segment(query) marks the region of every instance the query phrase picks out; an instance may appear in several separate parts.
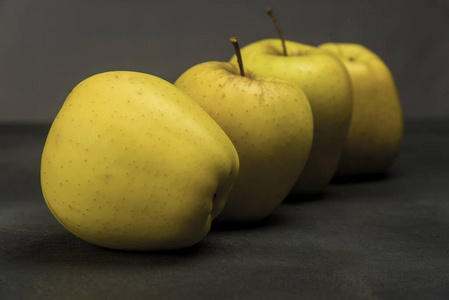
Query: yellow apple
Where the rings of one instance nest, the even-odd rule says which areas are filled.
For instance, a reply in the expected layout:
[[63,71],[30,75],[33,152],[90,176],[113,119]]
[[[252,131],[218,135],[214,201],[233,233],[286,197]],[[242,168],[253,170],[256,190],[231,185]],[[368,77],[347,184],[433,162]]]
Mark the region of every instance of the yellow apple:
[[41,186],[46,203],[57,220],[68,230],[80,238],[96,245],[115,249],[138,250],[153,250],[176,249],[189,246],[198,242],[209,232],[212,219],[218,215],[223,207],[239,168],[238,156],[232,143],[221,129],[196,102],[171,84],[155,76],[134,72],[119,71],[102,73],[88,78],[77,85],[69,95],[51,126],[43,151],[41,165]]
[[383,173],[393,164],[401,149],[403,138],[403,119],[400,101],[393,77],[385,63],[374,53],[362,45],[354,44],[338,44],[328,43],[320,46],[320,48],[336,55],[344,64],[348,71],[352,81],[353,93],[353,114],[346,143],[337,170],[337,176],[348,176]]
[[[257,74],[277,77],[288,81],[305,92],[313,113],[314,131],[312,148],[307,162],[302,173],[291,191],[292,194],[317,194],[323,191],[335,173],[346,139],[352,112],[352,92],[350,78],[344,66],[335,56],[315,47],[291,41],[284,41],[288,55],[284,55],[281,39],[267,39],[252,43],[242,48],[241,53],[247,67]],[[235,55],[230,61],[236,63]]]
[[225,62],[205,62],[192,67],[182,74],[174,84],[185,91],[201,105],[218,124],[222,127],[236,147],[240,160],[240,171],[224,209],[216,221],[229,222],[249,222],[261,220],[270,215],[284,199],[300,174],[308,157],[313,137],[313,121],[310,106],[303,92],[285,81],[271,77],[259,76],[246,69],[243,76],[238,66]]

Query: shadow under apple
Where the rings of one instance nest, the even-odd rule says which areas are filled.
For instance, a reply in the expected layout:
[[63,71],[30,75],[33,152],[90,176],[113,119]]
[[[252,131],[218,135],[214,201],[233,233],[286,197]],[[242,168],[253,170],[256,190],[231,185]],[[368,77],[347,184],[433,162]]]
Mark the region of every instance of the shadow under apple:
[[366,174],[347,176],[335,177],[331,180],[330,184],[340,184],[357,183],[361,183],[379,181],[386,180],[392,177],[392,173],[388,172],[384,172],[386,173],[370,174]]
[[204,240],[192,246],[176,250],[158,251],[128,251],[111,249],[105,248],[88,243],[67,232],[61,231],[38,237],[28,237],[24,236],[17,242],[13,245],[8,246],[8,252],[2,256],[11,262],[15,261],[32,266],[56,265],[60,268],[68,267],[74,265],[91,267],[107,265],[122,265],[131,266],[150,265],[153,267],[161,267],[167,265],[186,263],[199,257],[203,257],[209,253],[214,253],[212,244]]
[[252,222],[232,222],[228,221],[224,222],[213,222],[212,224],[211,231],[217,232],[224,231],[233,231],[244,230],[259,229],[263,227],[268,226],[272,227],[281,226],[289,221],[284,218],[280,218],[275,212],[269,216],[261,220]]

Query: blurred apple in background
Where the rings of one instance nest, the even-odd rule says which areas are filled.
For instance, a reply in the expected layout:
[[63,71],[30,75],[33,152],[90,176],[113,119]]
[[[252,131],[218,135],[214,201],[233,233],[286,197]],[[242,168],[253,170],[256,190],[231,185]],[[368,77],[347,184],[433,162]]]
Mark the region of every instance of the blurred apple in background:
[[319,48],[334,54],[343,62],[349,73],[352,82],[353,94],[353,113],[348,135],[342,156],[337,169],[336,176],[348,176],[384,173],[393,163],[399,154],[403,140],[403,118],[400,101],[393,77],[385,63],[374,53],[362,45],[342,43],[325,43]]
[[[271,9],[267,9],[272,18],[273,18],[281,39],[268,39],[255,42],[243,47],[241,51],[246,66],[257,74],[272,76],[286,80],[304,91],[309,101],[313,112],[314,132],[313,143],[309,158],[304,169],[292,190],[291,194],[313,194],[322,193],[334,174],[344,146],[352,113],[352,90],[349,76],[343,64],[333,55],[319,48],[291,41],[284,41],[282,33]],[[236,55],[231,59],[231,63],[236,63]]]

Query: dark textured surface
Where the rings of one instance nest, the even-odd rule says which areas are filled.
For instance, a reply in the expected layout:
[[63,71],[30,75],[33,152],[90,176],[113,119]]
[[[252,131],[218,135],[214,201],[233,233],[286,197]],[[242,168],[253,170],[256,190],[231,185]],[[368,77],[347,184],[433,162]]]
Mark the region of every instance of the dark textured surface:
[[389,174],[383,177],[333,182],[325,195],[316,199],[287,199],[269,220],[256,226],[242,229],[230,228],[215,228],[200,244],[181,251],[154,253],[140,253],[113,251],[90,245],[72,235],[60,226],[47,209],[40,191],[39,176],[39,161],[47,130],[47,126],[0,126],[0,179],[0,299],[112,299],[116,298],[203,299],[448,299],[449,295],[449,141],[449,120],[416,120],[406,122],[406,137],[401,155]]

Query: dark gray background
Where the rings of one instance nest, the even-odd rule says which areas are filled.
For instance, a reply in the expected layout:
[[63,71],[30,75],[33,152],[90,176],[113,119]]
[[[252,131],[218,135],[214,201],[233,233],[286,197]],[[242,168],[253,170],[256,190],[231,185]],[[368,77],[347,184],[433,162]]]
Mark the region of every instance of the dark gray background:
[[237,0],[219,1],[177,1],[112,0],[108,1],[34,0],[2,0],[0,7],[0,122],[51,122],[71,89],[82,80],[97,73],[113,70],[130,70],[150,73],[172,82],[189,67],[205,61],[216,60],[228,60],[234,51],[228,40],[230,36],[237,36],[242,46],[260,39],[276,37],[276,32],[265,12],[267,6],[272,5],[279,18],[287,39],[313,45],[325,42],[351,42],[363,44],[381,56],[390,68],[397,82],[405,117],[449,117],[449,90],[447,83],[449,72],[449,1],[438,0],[428,1],[357,0],[339,1],[326,0],[246,1]]

